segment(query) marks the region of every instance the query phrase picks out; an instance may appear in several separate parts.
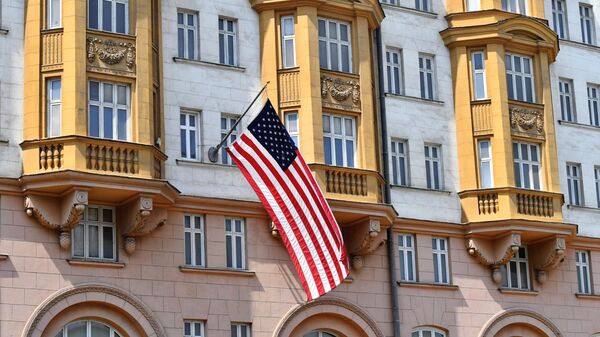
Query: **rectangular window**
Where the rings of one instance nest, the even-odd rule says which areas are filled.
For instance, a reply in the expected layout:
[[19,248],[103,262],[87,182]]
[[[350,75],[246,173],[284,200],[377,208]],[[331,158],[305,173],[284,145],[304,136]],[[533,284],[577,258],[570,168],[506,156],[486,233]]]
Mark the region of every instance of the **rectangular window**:
[[402,86],[403,82],[402,65],[401,51],[396,49],[387,49],[386,52],[386,64],[387,86],[387,92],[399,95],[402,94]]
[[530,189],[541,190],[541,172],[540,149],[539,145],[527,143],[513,142],[513,157],[514,161],[515,183],[516,187]]
[[506,72],[508,95],[509,99],[530,102],[535,102],[533,71],[533,64],[531,58],[524,56],[507,53],[505,57],[506,67]]
[[178,9],[177,16],[178,46],[178,57],[193,60],[199,59],[198,46],[198,14]]
[[392,4],[392,5],[396,5],[398,4],[398,0],[382,0],[381,3]]
[[202,216],[188,215],[184,215],[184,237],[185,259],[185,265],[192,266],[205,266],[204,241],[205,241],[204,232],[204,224]]
[[590,124],[596,126],[600,126],[600,86],[596,85],[588,84],[587,90],[588,94],[588,105]]
[[583,193],[582,189],[581,168],[580,164],[575,164],[567,163],[566,167],[567,171],[567,178],[568,190],[569,204],[579,206],[583,205]]
[[391,148],[392,170],[393,175],[392,177],[394,185],[408,186],[408,146],[407,141],[401,140],[391,140]]
[[129,125],[131,101],[130,100],[130,89],[129,85],[95,81],[89,81],[89,92],[88,131],[89,136],[109,139],[122,140],[127,140],[130,138],[129,133]]
[[432,238],[433,266],[434,264],[434,280],[436,283],[449,284],[450,280],[449,274],[448,257],[448,243],[447,239],[443,238]]
[[527,0],[502,0],[502,9],[505,11],[513,12],[518,14],[527,15]]
[[60,136],[61,132],[61,112],[62,106],[61,83],[61,79],[49,79],[47,82],[47,98],[46,131],[46,137],[56,137]]
[[558,37],[562,39],[566,39],[568,34],[567,27],[567,8],[565,0],[552,0],[552,10],[553,26],[554,30],[558,36]]
[[481,0],[467,0],[467,11],[479,11],[481,8]]
[[113,261],[116,260],[116,237],[115,214],[115,209],[111,207],[90,206],[85,209],[83,220],[72,231],[72,254],[74,258],[92,259]]
[[597,166],[595,167],[594,168],[595,181],[596,193],[597,203],[597,207],[600,208],[600,167],[598,166]]
[[184,337],[203,337],[205,336],[204,331],[205,326],[205,322],[201,321],[184,320]]
[[235,324],[231,324],[231,337],[250,337],[250,326],[249,324],[237,323],[233,323]]
[[282,51],[282,59],[284,68],[291,68],[296,67],[295,38],[295,21],[294,16],[285,16],[281,18]]
[[285,115],[285,124],[287,131],[294,142],[295,146],[298,147],[299,145],[299,129],[298,112],[294,111],[295,112],[286,112]]
[[338,115],[323,114],[323,138],[325,161],[326,165],[331,165],[349,167],[355,167],[355,150],[356,139],[355,118]]
[[194,160],[198,160],[198,129],[199,117],[198,113],[182,111],[180,114],[180,136],[181,158]]
[[61,6],[62,4],[62,0],[47,0],[47,28],[50,29],[57,28],[61,27],[61,14],[62,10]]
[[574,122],[575,120],[573,92],[572,94],[573,87],[572,80],[564,79],[559,79],[559,90],[560,102],[561,116],[562,120]]
[[407,282],[416,282],[415,248],[414,236],[411,234],[399,234],[398,237],[399,252],[400,264],[400,280]]
[[590,266],[589,255],[587,251],[576,251],[576,268],[578,283],[578,293],[585,294],[592,294],[590,276]]
[[479,157],[480,181],[480,185],[482,189],[488,188],[492,188],[494,186],[493,181],[492,155],[491,150],[491,140],[482,140],[478,142]]
[[442,177],[441,146],[437,145],[424,145],[425,159],[425,164],[426,174],[427,188],[429,189],[442,190]]
[[109,32],[125,34],[128,34],[129,18],[129,0],[88,0],[88,28]]
[[512,259],[505,265],[501,266],[502,280],[502,286],[508,288],[527,290],[530,290],[529,281],[529,275],[528,260],[527,249],[524,247],[519,247],[518,251]]
[[222,140],[231,128],[233,131],[226,141],[224,142],[223,147],[221,151],[221,164],[230,165],[235,165],[225,149],[229,145],[233,143],[237,138],[239,134],[239,125],[233,129],[233,127],[237,121],[238,117],[229,115],[222,115],[220,120],[221,128],[221,138]]
[[221,64],[236,66],[237,64],[237,21],[233,19],[219,18],[218,22],[219,34],[219,59]]
[[429,12],[433,11],[432,10],[431,8],[431,4],[430,0],[415,0],[415,9],[422,11]]
[[245,227],[244,220],[239,218],[225,218],[226,250],[227,267],[235,269],[245,269]]
[[319,47],[320,67],[326,69],[345,72],[352,72],[351,42],[351,32],[350,25],[346,23],[322,18],[318,18]]
[[594,19],[593,10],[592,6],[585,4],[579,4],[580,19],[582,38],[582,42],[588,44],[594,44],[595,35],[594,32]]
[[436,98],[435,89],[434,57],[430,55],[419,54],[419,63],[420,85],[421,98],[429,100],[433,100]]
[[485,99],[487,98],[486,87],[486,82],[485,59],[484,52],[480,51],[471,53],[472,63],[472,78],[474,89],[473,88],[474,96],[475,100]]

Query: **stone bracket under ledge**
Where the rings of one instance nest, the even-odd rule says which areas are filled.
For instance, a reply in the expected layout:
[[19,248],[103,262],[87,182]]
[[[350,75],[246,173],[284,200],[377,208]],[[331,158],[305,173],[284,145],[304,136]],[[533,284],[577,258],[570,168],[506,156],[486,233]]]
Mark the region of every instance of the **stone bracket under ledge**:
[[343,228],[344,238],[348,254],[350,254],[353,267],[359,271],[363,265],[363,256],[370,254],[382,245],[386,239],[385,231],[382,230],[380,219],[370,218],[360,220],[349,226]]
[[492,269],[492,279],[496,284],[500,284],[502,280],[500,269],[501,266],[506,264],[514,255],[518,250],[521,243],[521,235],[518,233],[510,233],[503,237],[495,239],[472,237],[467,239],[467,252],[472,256],[481,264]]
[[530,245],[528,250],[531,263],[536,273],[536,280],[542,285],[547,279],[547,273],[550,271],[555,269],[564,261],[566,248],[566,243],[565,238],[558,236],[535,243]]
[[136,238],[142,236],[146,235],[165,224],[167,220],[167,210],[163,208],[154,209],[153,204],[153,199],[148,196],[139,196],[118,208],[117,213],[118,215],[117,222],[123,226],[124,248],[127,253],[131,254],[135,251],[136,245]]

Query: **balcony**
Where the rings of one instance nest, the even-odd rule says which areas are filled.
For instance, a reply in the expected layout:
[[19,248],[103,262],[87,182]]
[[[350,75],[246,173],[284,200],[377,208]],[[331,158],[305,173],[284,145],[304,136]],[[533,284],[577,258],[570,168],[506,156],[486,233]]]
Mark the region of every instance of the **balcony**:
[[361,202],[378,203],[382,203],[382,189],[384,181],[383,177],[377,172],[353,168],[341,167],[318,164],[309,164],[310,168],[315,174],[317,180],[326,197],[332,199]]

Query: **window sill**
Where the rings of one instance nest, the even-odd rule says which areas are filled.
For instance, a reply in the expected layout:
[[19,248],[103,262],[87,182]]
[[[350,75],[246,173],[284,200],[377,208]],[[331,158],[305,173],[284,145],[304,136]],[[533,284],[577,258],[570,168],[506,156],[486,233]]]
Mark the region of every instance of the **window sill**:
[[212,274],[217,275],[225,275],[247,277],[255,277],[255,271],[233,269],[223,268],[215,268],[205,267],[189,266],[183,265],[179,267],[180,271],[186,273]]
[[538,291],[530,290],[511,289],[509,288],[498,288],[499,291],[504,294],[513,295],[535,296],[536,296],[540,293]]
[[574,205],[567,204],[567,208],[569,209],[585,211],[598,212],[600,212],[600,208],[590,207]]
[[7,35],[9,32],[9,30],[4,28],[0,28],[0,35]]
[[118,269],[126,267],[125,263],[118,262],[104,261],[89,260],[71,259],[67,259],[67,261],[70,265],[75,266],[91,267],[110,268],[114,268]]
[[429,282],[410,282],[398,281],[397,284],[401,287],[420,288],[433,289],[437,289],[455,291],[459,289],[458,285],[450,284],[433,283]]
[[557,122],[561,125],[570,126],[588,129],[593,130],[600,130],[600,126],[590,125],[592,124],[586,124],[574,122],[564,120],[560,120]]
[[568,39],[559,39],[560,42],[563,43],[569,44],[577,47],[582,47],[596,52],[600,51],[600,46],[596,45],[583,43],[584,42],[575,41]]
[[434,100],[424,99],[420,97],[404,95],[400,94],[389,93],[385,93],[386,98],[387,97],[400,99],[418,102],[430,104],[440,106],[444,106],[444,101]]
[[[129,39],[134,40],[136,39],[136,35],[132,34],[127,34],[115,32],[106,31],[97,29],[89,28],[88,26],[87,31],[90,33],[98,35],[102,35],[108,37],[121,37],[125,39]],[[64,29],[62,28],[57,28],[60,29]]]
[[443,194],[452,195],[452,191],[446,190],[441,190],[431,189],[419,187],[408,186],[398,185],[392,185],[394,184],[390,185],[393,189],[407,189],[420,191],[431,192],[441,193]]
[[388,8],[400,11],[407,12],[419,15],[430,18],[437,18],[438,14],[437,13],[424,11],[409,7],[398,5],[385,3],[381,3],[382,7],[387,8]]
[[0,145],[7,145],[9,144],[9,140],[6,138],[0,137]]
[[196,60],[188,59],[177,57],[173,57],[173,61],[176,63],[184,63],[191,64],[202,65],[219,68],[223,69],[227,69],[240,72],[245,72],[246,68],[242,67],[223,64],[211,62],[200,60]]
[[579,299],[599,300],[600,300],[600,294],[589,294],[579,293],[575,293],[575,296]]
[[207,162],[199,160],[183,159],[176,159],[176,164],[179,166],[200,167],[204,167],[217,166],[227,168],[237,168],[237,166],[218,163]]
[[9,256],[6,254],[0,254],[0,261],[2,261],[7,260]]

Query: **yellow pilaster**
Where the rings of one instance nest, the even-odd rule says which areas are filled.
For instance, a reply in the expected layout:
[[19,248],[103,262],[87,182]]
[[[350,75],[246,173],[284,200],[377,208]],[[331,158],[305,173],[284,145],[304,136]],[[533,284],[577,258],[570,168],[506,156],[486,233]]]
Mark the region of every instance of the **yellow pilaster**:
[[262,83],[270,82],[267,88],[267,94],[275,106],[278,104],[278,97],[279,93],[278,86],[278,78],[277,71],[279,62],[277,56],[278,45],[277,32],[276,15],[274,10],[266,10],[260,13],[260,31],[261,53],[261,73]]
[[24,140],[41,138],[41,117],[40,115],[41,105],[43,101],[41,96],[40,69],[40,32],[42,25],[41,0],[32,0],[27,2],[25,22],[24,67],[24,109],[23,132]]
[[556,139],[556,135],[554,121],[554,116],[552,102],[551,82],[549,70],[548,55],[542,52],[539,56],[539,64],[541,68],[540,75],[542,93],[541,101],[544,105],[544,126],[546,141],[543,150],[543,167],[546,167],[545,172],[545,178],[546,182],[545,189],[552,192],[560,192],[560,181],[558,169],[558,163]]
[[361,98],[362,112],[360,118],[360,132],[358,141],[359,143],[361,168],[369,170],[378,170],[378,159],[377,138],[376,120],[372,86],[373,80],[373,66],[371,55],[372,48],[371,37],[368,23],[366,17],[359,17],[356,19],[357,39],[357,46],[356,48],[358,56],[358,71],[360,76]]

